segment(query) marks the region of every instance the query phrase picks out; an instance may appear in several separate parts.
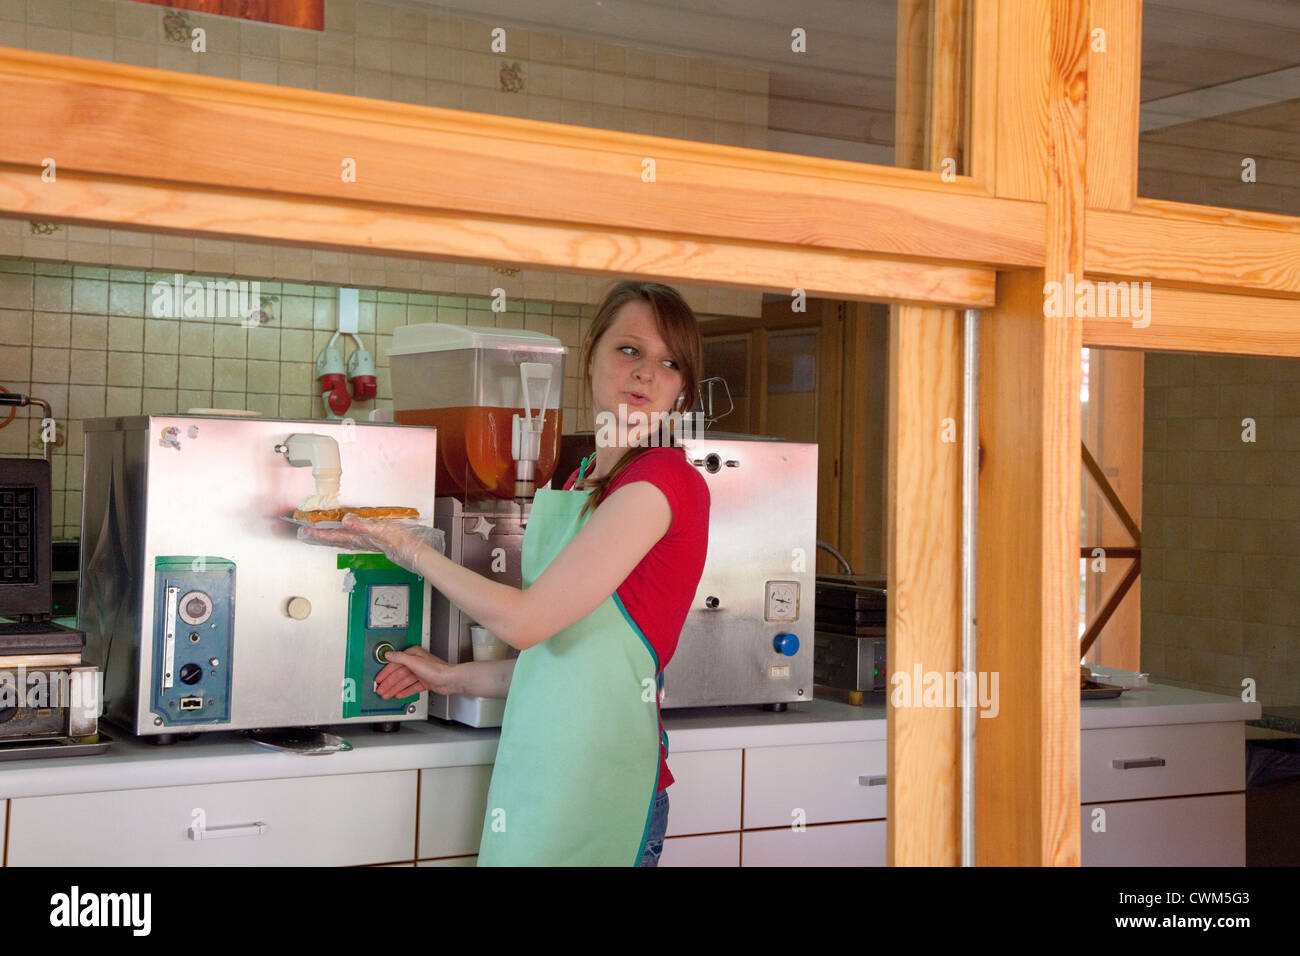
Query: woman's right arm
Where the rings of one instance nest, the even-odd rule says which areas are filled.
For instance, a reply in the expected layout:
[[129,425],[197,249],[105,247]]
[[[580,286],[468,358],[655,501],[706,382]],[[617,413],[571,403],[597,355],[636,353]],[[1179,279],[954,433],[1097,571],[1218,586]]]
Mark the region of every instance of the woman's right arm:
[[507,697],[515,662],[514,658],[498,661],[472,661],[452,665],[420,647],[416,646],[400,651],[391,651],[387,656],[388,663],[381,671],[376,682],[376,690],[383,699],[408,696],[426,689],[444,695],[459,694],[482,697],[503,698]]
[[454,682],[460,689],[451,692],[471,696],[495,698],[507,698],[516,660],[512,658],[501,661],[471,661],[456,665],[453,670]]

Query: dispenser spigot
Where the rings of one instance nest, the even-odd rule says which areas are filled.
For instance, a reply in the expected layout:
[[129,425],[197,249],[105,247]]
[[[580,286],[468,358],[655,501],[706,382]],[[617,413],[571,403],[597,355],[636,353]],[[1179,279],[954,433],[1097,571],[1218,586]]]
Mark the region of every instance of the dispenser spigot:
[[[521,362],[520,367],[521,386],[525,416],[514,415],[512,421],[512,457],[516,463],[515,499],[520,502],[531,501],[536,495],[536,464],[539,458],[547,404],[552,383],[553,366],[547,363]],[[530,380],[541,385],[542,393],[535,419],[530,391]]]
[[291,435],[283,442],[275,446],[277,452],[285,455],[290,464],[296,467],[311,466],[317,493],[305,499],[299,507],[300,510],[316,510],[337,508],[341,481],[341,465],[338,444],[331,436],[306,433]]

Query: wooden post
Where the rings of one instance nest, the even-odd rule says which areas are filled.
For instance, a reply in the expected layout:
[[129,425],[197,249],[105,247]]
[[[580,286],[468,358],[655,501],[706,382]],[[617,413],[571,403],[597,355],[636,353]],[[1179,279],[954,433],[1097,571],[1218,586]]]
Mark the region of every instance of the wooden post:
[[[924,705],[915,674],[952,673],[960,668],[961,420],[961,321],[953,310],[892,306],[889,336],[888,488],[887,569],[889,588],[887,628],[887,671],[892,681],[887,690],[888,791],[887,856],[890,865],[958,865],[960,861],[960,709]],[[907,686],[892,683],[901,674]]]
[[1079,409],[1081,322],[1070,310],[1049,308],[1047,282],[1058,283],[1061,305],[1083,276],[1087,28],[1087,0],[1003,0],[999,14],[998,141],[995,180],[997,194],[1046,202],[1046,268],[1000,275],[997,304],[981,322],[980,427],[984,456],[979,492],[978,596],[978,670],[998,674],[997,717],[978,720],[977,777],[977,861],[982,865],[1079,865],[1079,711],[1077,630],[1080,478]]
[[[1087,180],[1087,206],[1128,212],[1135,207],[1137,191],[1142,0],[1092,0],[1089,22]],[[1105,470],[1115,472],[1112,482],[1131,514],[1141,520],[1144,352],[1138,351],[1094,351],[1091,372],[1090,416],[1094,419],[1092,450]],[[1092,663],[1132,670],[1140,669],[1141,579],[1134,583],[1105,627],[1088,660]],[[1095,614],[1125,576],[1132,562],[1118,559],[1096,575],[1096,595],[1089,584],[1089,614]],[[1100,534],[1097,544],[1127,543],[1127,535],[1117,519],[1102,508],[1100,494],[1089,493],[1090,517]]]
[[[960,668],[960,619],[962,322],[958,311],[895,305],[890,308],[886,567],[889,586],[887,673],[888,800],[887,859],[891,865],[956,865],[960,863],[960,709],[924,706],[916,676],[954,673]],[[964,20],[958,0],[900,0],[897,133],[900,162],[923,158],[929,171],[960,173],[965,96],[961,85]],[[915,117],[926,116],[923,141],[919,143]],[[917,47],[929,50],[928,63],[917,63]],[[945,170],[944,161],[952,159],[958,168]]]

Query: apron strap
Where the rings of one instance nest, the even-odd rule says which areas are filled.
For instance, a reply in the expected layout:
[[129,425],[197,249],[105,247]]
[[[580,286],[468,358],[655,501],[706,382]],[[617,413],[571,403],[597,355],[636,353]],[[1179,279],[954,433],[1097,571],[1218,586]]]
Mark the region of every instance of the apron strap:
[[580,465],[578,476],[575,482],[575,485],[582,482],[586,468],[589,456],[584,456]]

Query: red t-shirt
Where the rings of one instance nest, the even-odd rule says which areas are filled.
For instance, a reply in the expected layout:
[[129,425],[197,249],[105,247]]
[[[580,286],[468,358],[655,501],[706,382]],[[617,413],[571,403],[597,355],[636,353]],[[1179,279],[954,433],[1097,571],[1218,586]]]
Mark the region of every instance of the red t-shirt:
[[[673,514],[667,533],[657,542],[616,590],[617,599],[656,653],[660,674],[672,657],[702,576],[707,551],[710,496],[706,482],[680,448],[660,447],[643,452],[607,486],[605,497],[624,485],[647,480],[665,494]],[[664,789],[674,781],[666,763],[667,741],[659,716],[661,759],[659,789]],[[574,471],[564,485],[564,490],[571,490],[578,473]],[[589,462],[588,473],[595,467]]]

